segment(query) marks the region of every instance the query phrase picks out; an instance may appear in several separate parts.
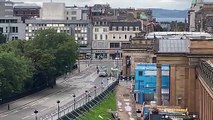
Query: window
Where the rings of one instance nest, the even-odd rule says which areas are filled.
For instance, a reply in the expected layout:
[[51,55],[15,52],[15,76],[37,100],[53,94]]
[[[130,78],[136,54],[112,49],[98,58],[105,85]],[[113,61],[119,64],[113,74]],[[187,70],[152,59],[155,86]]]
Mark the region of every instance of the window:
[[115,39],[115,35],[113,35],[113,39]]
[[95,40],[97,40],[97,34],[95,34]]
[[116,27],[112,27],[112,31],[116,31]]
[[110,48],[120,48],[120,43],[110,43]]
[[108,38],[108,36],[106,34],[105,37],[106,41]]
[[71,11],[72,16],[73,15],[76,15],[78,13],[75,11]]
[[99,32],[99,29],[97,28],[95,28],[95,32]]
[[128,31],[128,27],[126,25],[124,28],[124,31]]
[[133,27],[129,27],[129,31],[133,31]]
[[18,33],[18,27],[10,27],[10,33]]
[[107,32],[107,28],[103,28],[103,32]]
[[135,27],[136,31],[139,31],[139,27]]
[[121,39],[121,36],[119,34],[119,39]]
[[140,71],[138,72],[139,76],[143,76],[143,71]]
[[125,39],[127,39],[127,35],[125,35]]
[[76,20],[76,17],[71,17],[71,20]]
[[118,31],[122,31],[122,27],[118,27]]
[[100,38],[101,41],[103,38],[101,33]]

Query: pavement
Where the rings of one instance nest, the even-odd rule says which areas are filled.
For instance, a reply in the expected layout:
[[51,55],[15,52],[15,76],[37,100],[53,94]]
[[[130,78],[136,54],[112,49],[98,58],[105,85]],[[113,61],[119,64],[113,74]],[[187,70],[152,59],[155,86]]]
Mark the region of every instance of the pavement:
[[[73,100],[72,94],[73,95],[74,93],[77,97],[86,92],[84,91],[90,89],[96,85],[97,86],[101,86],[101,81],[105,81],[107,80],[104,78],[100,78],[96,72],[96,64],[92,64],[88,66],[88,64],[82,63],[81,62],[80,67],[81,72],[79,74],[77,69],[76,71],[75,71],[70,74],[68,74],[57,79],[56,86],[53,87],[55,88],[48,88],[39,92],[25,97],[12,102],[6,104],[0,105],[0,120],[31,120],[35,118],[34,110],[38,110],[38,118],[45,116],[47,114],[51,113],[56,110],[57,110],[57,105],[56,101],[60,99],[60,106],[66,106],[69,102]],[[112,63],[107,63],[104,65],[111,66],[112,66]],[[10,110],[7,110],[7,105],[10,104]],[[108,83],[104,82],[104,85]]]
[[131,93],[131,82],[127,81],[120,81],[119,84],[116,89],[117,106],[118,116],[120,119],[121,120],[136,120],[137,117],[136,116],[135,111],[136,113],[134,98],[132,94]]

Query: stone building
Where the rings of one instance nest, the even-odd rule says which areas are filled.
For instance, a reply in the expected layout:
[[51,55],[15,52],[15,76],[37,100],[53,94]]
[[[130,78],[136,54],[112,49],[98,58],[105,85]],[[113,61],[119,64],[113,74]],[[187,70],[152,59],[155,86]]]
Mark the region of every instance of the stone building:
[[213,33],[213,2],[211,3],[204,3],[200,10],[196,12],[195,19],[195,25],[196,31],[202,32],[203,31],[210,33]]
[[173,106],[179,106],[188,108],[190,112],[197,113],[198,113],[199,100],[198,99],[196,95],[197,89],[197,76],[196,69],[199,64],[200,60],[204,59],[207,60],[212,60],[213,58],[213,38],[200,36],[200,37],[195,36],[197,37],[190,36],[192,37],[188,37],[185,39],[159,39],[158,45],[158,49],[156,49],[157,63],[158,64],[157,69],[158,70],[157,74],[158,78],[157,81],[158,85],[157,92],[157,101],[158,105],[162,105],[161,96],[161,88],[159,84],[161,84],[161,64],[169,64],[170,66],[170,105]]
[[154,43],[155,39],[145,39],[145,34],[143,33],[137,33],[135,37],[131,38],[129,43],[125,43],[121,44],[122,54],[122,63],[123,69],[122,67],[122,72],[124,76],[129,76],[134,75],[134,70],[137,63],[151,63],[155,62],[154,47]]

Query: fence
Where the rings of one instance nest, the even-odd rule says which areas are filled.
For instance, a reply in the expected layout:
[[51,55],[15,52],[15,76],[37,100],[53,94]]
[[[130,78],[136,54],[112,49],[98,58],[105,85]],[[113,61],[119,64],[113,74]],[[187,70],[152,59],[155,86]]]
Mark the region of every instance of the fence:
[[104,87],[102,84],[100,87],[94,87],[87,91],[81,95],[77,97],[73,96],[73,100],[68,103],[65,105],[56,110],[52,111],[49,113],[39,118],[39,120],[71,120],[76,118],[83,114],[91,108],[97,104],[101,102],[108,93],[113,90],[118,83],[118,81],[115,81],[109,85]]

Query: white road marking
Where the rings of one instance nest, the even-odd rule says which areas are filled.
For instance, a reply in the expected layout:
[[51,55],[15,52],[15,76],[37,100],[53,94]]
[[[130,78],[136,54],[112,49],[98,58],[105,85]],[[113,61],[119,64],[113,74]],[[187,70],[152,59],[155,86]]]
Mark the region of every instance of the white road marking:
[[45,108],[41,110],[41,112],[46,110],[48,108]]
[[17,110],[13,112],[10,114],[14,114],[20,111]]
[[27,116],[22,118],[23,120],[29,118],[31,116]]
[[3,115],[1,116],[2,118],[8,116],[8,114]]

